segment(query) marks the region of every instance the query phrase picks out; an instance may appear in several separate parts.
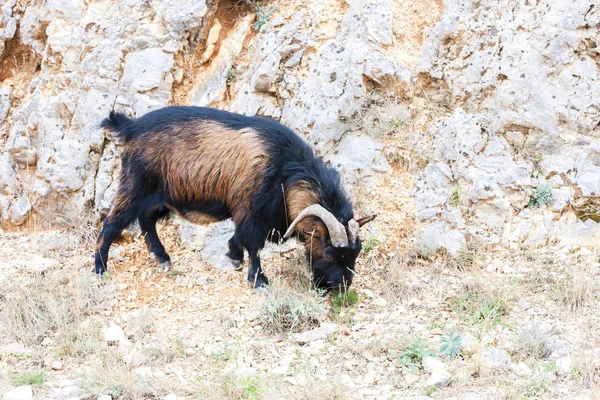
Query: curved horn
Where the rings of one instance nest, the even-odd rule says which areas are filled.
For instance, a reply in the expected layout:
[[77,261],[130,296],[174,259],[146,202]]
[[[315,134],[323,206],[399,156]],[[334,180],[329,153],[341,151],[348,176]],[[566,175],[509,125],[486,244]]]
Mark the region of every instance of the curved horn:
[[360,227],[359,223],[356,220],[352,219],[348,222],[348,233],[350,245],[353,245],[356,241],[358,237]]
[[345,227],[328,211],[319,204],[313,204],[313,205],[306,207],[294,220],[284,235],[284,239],[289,238],[300,221],[305,218],[311,216],[315,216],[321,219],[325,224],[329,232],[331,243],[336,247],[348,247],[348,240]]

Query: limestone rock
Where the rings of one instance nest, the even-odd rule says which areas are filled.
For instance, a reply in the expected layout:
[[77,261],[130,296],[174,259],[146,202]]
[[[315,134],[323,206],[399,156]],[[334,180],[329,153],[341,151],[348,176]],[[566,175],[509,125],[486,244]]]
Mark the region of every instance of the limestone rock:
[[439,388],[447,386],[450,382],[452,378],[452,374],[447,371],[442,369],[440,370],[436,370],[432,372],[430,376],[426,382],[426,385],[430,387],[434,386]]
[[330,336],[337,331],[337,326],[333,324],[323,323],[320,327],[305,332],[299,333],[294,335],[294,339],[301,344],[305,344],[322,339],[324,339]]
[[20,198],[13,202],[10,210],[10,214],[11,222],[16,225],[19,225],[25,222],[27,215],[31,209],[31,205],[29,199],[28,192],[25,192]]
[[33,399],[33,392],[31,386],[20,386],[7,392],[3,396],[3,400],[29,400]]
[[444,363],[441,361],[433,357],[424,357],[422,361],[423,369],[427,372],[433,373],[433,372],[441,370],[448,370],[449,367]]
[[502,370],[510,368],[510,357],[506,351],[502,349],[492,348],[486,348],[482,353],[482,359],[481,357],[482,366],[492,370],[497,369]]
[[151,48],[128,54],[125,59],[125,66],[122,81],[122,85],[126,88],[141,92],[159,87],[165,73],[169,72],[173,64],[173,56],[165,53],[160,48]]

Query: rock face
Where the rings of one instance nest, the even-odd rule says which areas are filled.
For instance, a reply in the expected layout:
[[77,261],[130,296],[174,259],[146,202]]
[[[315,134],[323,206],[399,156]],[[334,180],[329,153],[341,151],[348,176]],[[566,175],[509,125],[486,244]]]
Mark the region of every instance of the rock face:
[[[427,166],[419,175],[414,194],[420,221],[425,222],[421,239],[433,241],[455,254],[466,238],[493,244],[505,240],[536,245],[550,238],[567,238],[559,232],[584,230],[583,223],[568,217],[559,218],[570,206],[581,207],[600,193],[600,169],[597,158],[600,114],[598,49],[596,44],[600,23],[600,10],[588,0],[580,0],[568,3],[546,1],[518,4],[506,0],[493,4],[448,1],[444,14],[423,44],[417,71],[428,78],[457,107],[452,115],[429,130],[432,146]],[[546,184],[550,185],[554,201],[549,207],[554,213],[537,222],[540,211],[526,209],[533,189]],[[590,221],[587,235],[598,235],[598,225]],[[443,242],[450,234],[454,239]]]
[[[30,212],[68,215],[90,207],[101,214],[107,214],[116,191],[120,148],[98,125],[112,108],[136,117],[174,102],[202,106],[216,106],[251,115],[258,114],[275,117],[307,136],[323,154],[336,148],[327,158],[353,182],[363,178],[374,179],[376,173],[390,170],[378,142],[362,132],[353,119],[369,97],[365,79],[381,82],[408,81],[409,71],[404,65],[384,55],[383,48],[392,42],[392,18],[388,1],[353,2],[321,31],[315,18],[326,4],[313,5],[308,9],[285,8],[271,17],[255,38],[251,34],[255,15],[250,11],[229,23],[213,18],[220,2],[212,2],[209,9],[205,1],[165,1],[152,2],[63,2],[25,6],[10,1],[4,5],[0,27],[0,44],[4,59],[11,60],[15,46],[25,50],[34,64],[28,71],[6,71],[7,79],[0,87],[0,138],[0,213],[3,223],[22,224]],[[193,50],[204,42],[207,47],[195,65],[187,64],[183,60],[194,57]],[[178,90],[185,76],[189,85]]]
[[[2,224],[23,224],[31,212],[67,216],[90,208],[100,215],[107,214],[116,190],[121,147],[98,126],[112,108],[136,117],[169,104],[213,106],[249,115],[273,116],[304,136],[330,165],[340,170],[347,183],[373,183],[380,174],[391,172],[381,141],[390,132],[381,126],[410,119],[415,92],[424,92],[428,101],[446,104],[447,113],[408,137],[406,148],[419,156],[413,192],[420,229],[416,234],[433,247],[444,247],[454,254],[473,240],[489,244],[509,242],[537,245],[551,238],[566,246],[597,241],[600,229],[593,220],[578,217],[598,214],[596,199],[600,193],[600,98],[598,41],[600,12],[592,0],[520,2],[501,0],[496,3],[458,1],[431,2],[431,14],[441,18],[424,23],[413,44],[403,30],[409,9],[389,0],[326,0],[301,5],[283,1],[257,32],[254,28],[255,14],[247,8],[227,21],[218,8],[227,6],[223,1],[173,1],[36,2],[32,4],[11,0],[3,2],[0,23],[0,217]],[[547,184],[553,202],[536,209],[527,207],[533,195]],[[16,53],[27,62],[13,65]]]

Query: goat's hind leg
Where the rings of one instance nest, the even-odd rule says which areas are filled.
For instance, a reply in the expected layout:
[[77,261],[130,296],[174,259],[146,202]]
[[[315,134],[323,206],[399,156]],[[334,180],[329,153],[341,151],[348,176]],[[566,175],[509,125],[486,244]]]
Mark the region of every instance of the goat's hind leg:
[[159,212],[158,210],[149,214],[142,215],[138,219],[142,232],[145,236],[144,238],[149,251],[156,258],[158,266],[166,269],[171,266],[170,256],[166,253],[165,249],[158,236],[156,229],[156,221],[166,215],[166,211]]
[[97,242],[97,246],[95,254],[95,273],[101,275],[106,271],[107,267],[108,255],[110,247],[115,238],[120,234],[122,230],[135,220],[136,216],[136,205],[125,200],[119,200],[118,204],[104,220],[102,229]]
[[237,229],[233,236],[229,239],[228,244],[229,250],[225,255],[230,258],[232,263],[237,269],[241,268],[241,265],[243,262],[244,253],[239,233]]

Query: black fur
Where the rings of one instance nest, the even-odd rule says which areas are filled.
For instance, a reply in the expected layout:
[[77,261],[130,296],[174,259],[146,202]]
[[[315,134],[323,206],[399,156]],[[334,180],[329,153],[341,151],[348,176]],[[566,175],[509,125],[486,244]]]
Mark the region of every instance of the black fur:
[[[210,108],[173,106],[157,110],[133,120],[120,113],[112,112],[100,125],[113,131],[126,142],[150,131],[157,135],[169,135],[171,126],[192,120],[209,120],[218,122],[234,130],[251,127],[260,134],[270,158],[265,177],[250,204],[251,216],[238,225],[234,236],[230,239],[228,256],[235,261],[243,261],[243,248],[248,249],[251,265],[247,278],[258,286],[269,283],[262,273],[258,252],[263,247],[267,238],[277,241],[282,233],[286,231],[289,223],[285,210],[283,188],[291,187],[295,182],[304,181],[310,183],[318,197],[320,204],[334,215],[345,225],[353,218],[352,204],[342,188],[339,174],[332,168],[327,167],[320,158],[316,158],[310,146],[293,131],[274,120],[261,117],[250,117]],[[130,223],[137,219],[146,237],[149,248],[162,264],[170,260],[156,234],[155,223],[169,212],[165,204],[170,204],[184,215],[186,211],[200,211],[221,220],[232,216],[228,206],[215,201],[201,202],[188,202],[166,198],[163,179],[150,173],[151,168],[138,159],[122,158],[123,170],[128,170],[132,174],[129,178],[135,181],[136,203],[115,222],[105,223],[101,236],[103,240],[102,247],[96,255],[96,273],[104,273],[111,239]],[[354,262],[360,250],[360,240],[349,248],[328,250],[327,258],[330,262],[322,260],[315,264],[314,277],[319,286],[328,288],[352,281]],[[338,263],[339,271],[334,274],[329,270],[331,262]],[[326,277],[336,275],[335,279]]]

